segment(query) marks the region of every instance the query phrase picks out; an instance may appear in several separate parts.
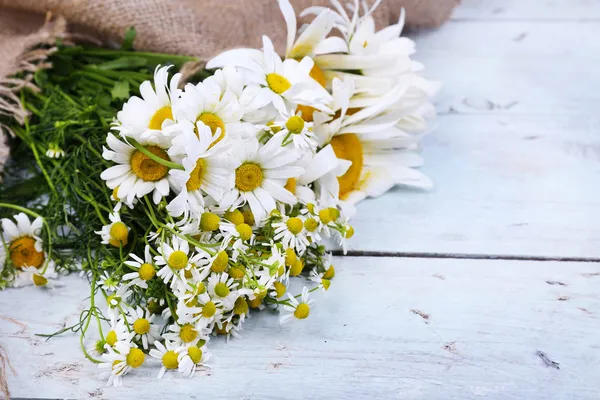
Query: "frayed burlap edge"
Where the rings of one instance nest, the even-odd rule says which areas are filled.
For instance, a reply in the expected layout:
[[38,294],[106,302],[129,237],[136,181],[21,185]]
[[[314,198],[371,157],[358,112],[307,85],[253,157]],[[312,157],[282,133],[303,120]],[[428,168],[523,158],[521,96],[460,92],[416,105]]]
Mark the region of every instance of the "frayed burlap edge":
[[16,371],[12,365],[9,358],[8,353],[4,347],[0,344],[0,391],[4,396],[6,400],[10,399],[10,393],[8,388],[7,379],[7,372],[7,366],[15,376],[16,375]]

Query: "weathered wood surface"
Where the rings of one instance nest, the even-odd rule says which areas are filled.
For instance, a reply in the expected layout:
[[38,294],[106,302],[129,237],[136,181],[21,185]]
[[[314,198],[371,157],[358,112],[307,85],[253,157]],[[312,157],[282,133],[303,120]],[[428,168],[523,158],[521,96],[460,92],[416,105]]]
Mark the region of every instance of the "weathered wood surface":
[[[87,283],[74,275],[64,279],[65,287],[57,291],[41,292],[32,287],[0,293],[2,315],[20,321],[24,326],[6,321],[0,322],[0,342],[8,349],[19,375],[8,380],[15,397],[128,399],[135,398],[161,398],[304,399],[477,399],[481,397],[499,399],[597,399],[599,388],[600,342],[597,334],[600,327],[600,265],[592,263],[344,257],[336,259],[338,274],[329,292],[320,296],[311,316],[304,322],[280,326],[276,317],[267,313],[254,314],[244,330],[244,337],[225,344],[220,338],[211,341],[213,371],[209,374],[199,374],[191,381],[169,373],[162,382],[154,379],[158,370],[154,361],[127,376],[122,389],[105,388],[96,368],[84,359],[78,348],[78,336],[69,334],[47,341],[31,334],[51,332],[76,321],[89,291]],[[548,358],[560,364],[558,369],[548,366],[535,354],[543,351]]]

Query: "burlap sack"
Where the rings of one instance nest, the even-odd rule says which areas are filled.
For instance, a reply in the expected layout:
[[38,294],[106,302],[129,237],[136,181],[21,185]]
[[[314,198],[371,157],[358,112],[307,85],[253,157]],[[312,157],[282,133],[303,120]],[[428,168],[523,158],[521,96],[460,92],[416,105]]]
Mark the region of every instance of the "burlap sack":
[[[265,34],[271,37],[279,51],[283,52],[286,33],[285,24],[275,0],[0,0],[0,113],[13,115],[18,121],[22,121],[27,113],[21,107],[15,93],[25,85],[31,85],[28,78],[17,80],[8,78],[18,72],[31,71],[44,66],[44,61],[49,51],[34,50],[37,45],[43,43],[52,43],[56,38],[65,34],[64,17],[71,27],[79,26],[105,40],[120,40],[129,27],[134,26],[137,32],[135,47],[140,50],[198,56],[203,61],[225,50],[236,47],[261,47],[261,36]],[[439,25],[448,18],[453,8],[461,0],[384,0],[374,15],[380,28],[398,20],[401,7],[405,7],[408,25],[431,27]],[[329,0],[291,0],[297,12],[311,5],[328,5]],[[61,18],[50,23],[44,19],[50,14]],[[4,159],[0,136],[0,168]]]

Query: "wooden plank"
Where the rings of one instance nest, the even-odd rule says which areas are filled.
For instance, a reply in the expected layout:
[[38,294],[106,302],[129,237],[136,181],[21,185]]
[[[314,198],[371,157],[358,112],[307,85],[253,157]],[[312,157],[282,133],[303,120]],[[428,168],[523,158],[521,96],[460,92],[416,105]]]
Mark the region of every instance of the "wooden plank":
[[[98,370],[85,360],[78,348],[78,337],[69,334],[46,341],[32,334],[51,332],[77,320],[89,290],[87,283],[75,276],[64,278],[65,288],[43,292],[33,287],[0,292],[0,315],[21,321],[25,327],[0,319],[0,342],[10,354],[19,376],[8,376],[13,397],[50,398],[198,398],[296,399],[300,398],[375,399],[488,399],[597,399],[600,395],[597,367],[600,362],[600,344],[597,337],[600,313],[600,264],[587,263],[379,258],[345,258],[337,258],[337,275],[329,292],[321,296],[307,321],[280,326],[276,315],[266,312],[252,315],[241,338],[226,343],[220,337],[211,341],[213,356],[211,374],[197,374],[191,381],[169,373],[162,382],[156,380],[157,367],[153,361],[126,377],[123,389],[106,388],[97,377]],[[537,350],[559,364],[559,369],[548,366],[542,361]]]
[[357,232],[349,244],[350,250],[422,253],[454,253],[562,257],[600,257],[600,199],[595,182],[600,182],[600,139],[597,121],[585,117],[565,116],[561,117],[498,115],[465,115],[456,114],[441,117],[437,131],[423,139],[423,153],[426,164],[422,169],[437,185],[431,193],[398,188],[379,198],[361,202],[353,222]]
[[481,0],[463,0],[452,16],[452,21],[476,20],[484,20],[499,21],[519,19],[534,21],[545,21],[549,20],[553,21],[576,20],[600,20],[600,3],[595,0],[540,0],[534,1],[512,0],[497,1]]

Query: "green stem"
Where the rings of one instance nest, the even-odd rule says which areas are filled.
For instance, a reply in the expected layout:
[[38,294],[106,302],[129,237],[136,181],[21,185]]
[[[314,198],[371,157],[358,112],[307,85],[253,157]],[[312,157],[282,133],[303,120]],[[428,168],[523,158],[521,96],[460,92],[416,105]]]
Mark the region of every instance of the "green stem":
[[162,165],[172,169],[185,170],[185,169],[182,165],[165,160],[157,156],[151,152],[146,148],[139,143],[134,139],[129,136],[126,140],[135,148],[142,153],[154,161]]

